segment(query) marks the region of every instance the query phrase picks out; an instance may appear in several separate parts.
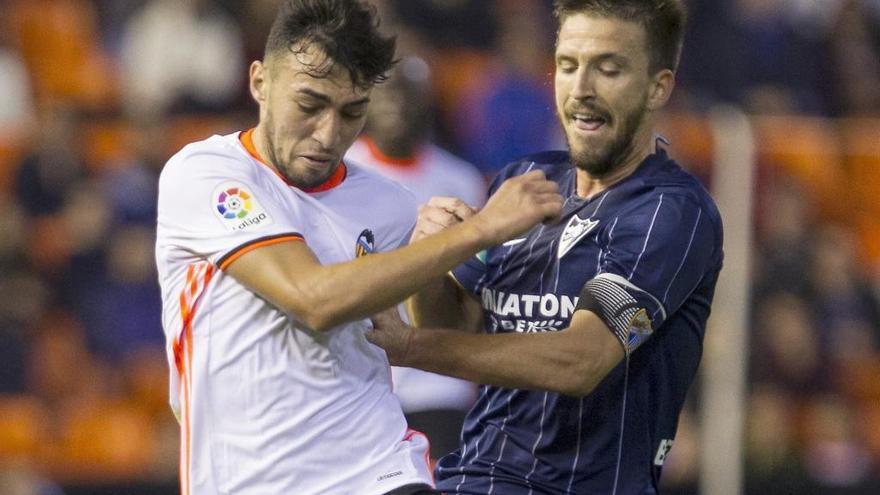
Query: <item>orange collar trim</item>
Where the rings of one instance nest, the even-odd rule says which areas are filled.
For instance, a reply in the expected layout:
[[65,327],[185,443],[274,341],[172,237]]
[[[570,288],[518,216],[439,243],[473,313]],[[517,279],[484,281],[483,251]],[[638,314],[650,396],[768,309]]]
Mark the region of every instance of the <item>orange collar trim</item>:
[[374,158],[382,164],[402,168],[410,168],[417,165],[419,153],[416,153],[412,156],[405,158],[397,158],[391,157],[382,152],[376,144],[375,141],[368,136],[364,135],[361,139],[367,146],[369,151]]
[[289,186],[296,187],[306,193],[315,193],[329,190],[341,184],[347,176],[347,168],[344,162],[341,162],[332,175],[323,183],[317,186],[309,188],[302,188],[290,183],[284,176],[279,173],[275,167],[271,165],[261,157],[256,148],[253,141],[253,136],[254,128],[239,133],[239,139],[246,150],[255,160],[272,170],[276,175]]

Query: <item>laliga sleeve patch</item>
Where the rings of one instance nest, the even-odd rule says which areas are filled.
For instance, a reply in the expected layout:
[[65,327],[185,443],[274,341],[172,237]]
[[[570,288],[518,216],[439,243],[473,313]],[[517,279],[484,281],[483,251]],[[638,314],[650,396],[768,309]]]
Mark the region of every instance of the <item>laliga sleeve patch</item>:
[[211,198],[211,209],[224,227],[233,232],[243,230],[254,230],[273,224],[272,219],[256,197],[252,194],[253,188],[239,183],[230,182],[219,185],[214,191]]

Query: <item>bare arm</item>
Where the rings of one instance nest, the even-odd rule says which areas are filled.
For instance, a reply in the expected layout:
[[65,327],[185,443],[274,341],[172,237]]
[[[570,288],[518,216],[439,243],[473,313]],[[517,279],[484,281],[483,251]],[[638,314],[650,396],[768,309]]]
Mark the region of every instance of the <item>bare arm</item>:
[[482,247],[484,236],[469,225],[462,225],[458,229],[449,229],[448,235],[436,236],[388,253],[375,253],[349,262],[323,266],[304,242],[289,242],[263,247],[244,254],[227,268],[227,272],[241,283],[277,306],[294,314],[311,328],[322,331],[344,322],[369,316],[399,302],[433,279],[439,278],[463,259]]
[[[454,328],[467,331],[476,331],[482,327],[482,310],[478,300],[464,289],[451,275],[451,273],[432,281],[406,301],[406,307],[411,321],[415,326],[424,327]],[[428,203],[420,207],[418,220],[411,238],[411,243],[435,234],[460,223],[476,214],[476,210],[457,198],[449,197],[432,197]]]
[[311,328],[322,331],[344,322],[369,316],[401,301],[478,251],[524,231],[543,219],[558,215],[562,202],[555,183],[547,181],[541,172],[527,174],[506,182],[511,185],[501,194],[503,187],[478,215],[438,234],[388,253],[375,253],[349,262],[322,266],[306,244],[289,242],[262,247],[243,254],[228,266],[227,272],[242,284],[279,307],[294,314]]
[[547,390],[574,396],[588,395],[625,356],[622,345],[599,317],[590,311],[580,310],[575,313],[568,328],[560,331],[531,334],[508,333],[491,335],[483,334],[470,334],[444,329],[415,329],[384,315],[374,317],[375,329],[367,334],[367,338],[387,351],[391,364],[417,368],[481,383],[510,388]]
[[449,328],[473,332],[478,331],[482,326],[482,308],[479,301],[470,293],[458,284],[451,275],[447,275],[432,282],[407,300],[407,309],[412,323],[418,327]]

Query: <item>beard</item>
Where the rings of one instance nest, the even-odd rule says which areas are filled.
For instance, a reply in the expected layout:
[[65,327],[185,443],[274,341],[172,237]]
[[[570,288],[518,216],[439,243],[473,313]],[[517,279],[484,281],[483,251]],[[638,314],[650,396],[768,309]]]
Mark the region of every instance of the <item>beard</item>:
[[[567,131],[565,135],[569,150],[572,164],[585,171],[593,177],[600,178],[606,176],[623,164],[625,158],[633,149],[635,137],[648,111],[646,97],[631,111],[622,117],[620,129],[611,141],[600,147],[594,148],[582,144],[580,149],[573,145],[573,140]],[[592,110],[599,110],[594,104],[585,105]]]

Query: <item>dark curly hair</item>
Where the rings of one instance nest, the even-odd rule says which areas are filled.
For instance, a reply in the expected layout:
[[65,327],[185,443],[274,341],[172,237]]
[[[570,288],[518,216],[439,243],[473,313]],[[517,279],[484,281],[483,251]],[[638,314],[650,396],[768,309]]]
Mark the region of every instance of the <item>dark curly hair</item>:
[[269,33],[265,49],[264,61],[285,53],[301,53],[313,46],[319,48],[326,57],[310,69],[310,73],[318,77],[324,77],[337,64],[347,70],[354,85],[364,88],[385,81],[387,72],[394,64],[396,38],[383,36],[379,31],[379,21],[375,7],[359,0],[285,0],[281,5]]
[[664,69],[676,70],[680,58],[686,14],[685,8],[680,0],[554,0],[554,12],[560,26],[567,16],[581,13],[624,20],[638,23],[644,27],[647,35],[647,45],[651,52],[651,71],[655,72]]

